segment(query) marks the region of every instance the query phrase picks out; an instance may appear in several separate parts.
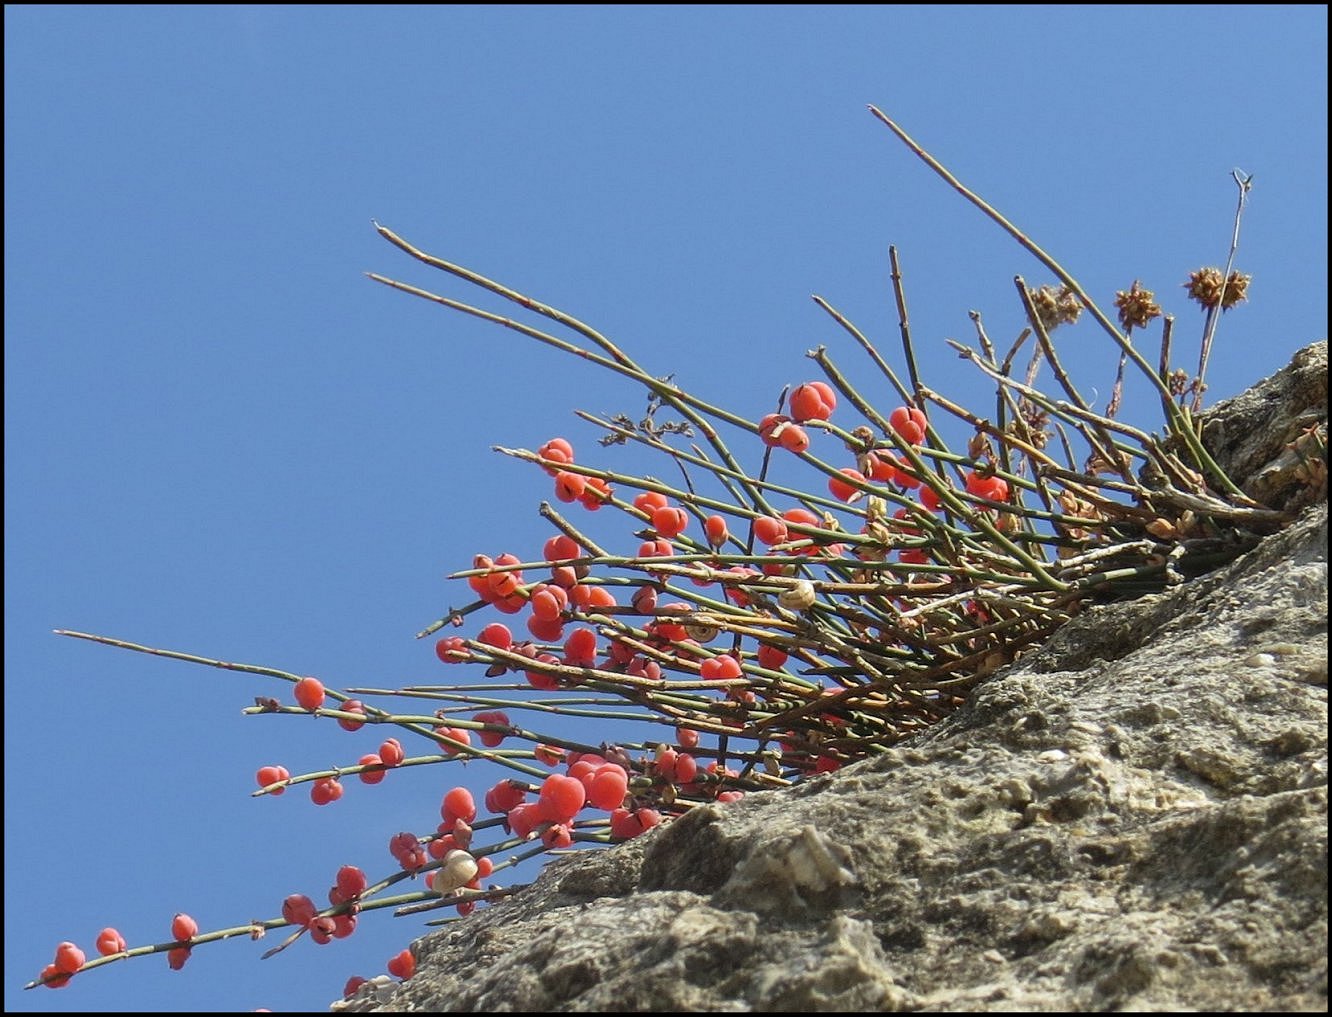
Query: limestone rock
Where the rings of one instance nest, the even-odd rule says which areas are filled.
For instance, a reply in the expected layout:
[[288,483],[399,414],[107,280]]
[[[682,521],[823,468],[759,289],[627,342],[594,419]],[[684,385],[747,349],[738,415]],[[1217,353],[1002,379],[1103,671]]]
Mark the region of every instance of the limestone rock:
[[[402,986],[379,986],[336,1008],[408,1010],[1327,1010],[1327,510],[1325,500],[1226,568],[1138,601],[1089,608],[1043,645],[980,686],[968,706],[909,743],[795,788],[705,807],[626,845],[554,861],[530,889],[417,942],[418,974]],[[1291,438],[1273,423],[1239,429],[1231,422],[1209,437],[1246,478],[1260,478]],[[1326,345],[1321,398],[1326,421]]]

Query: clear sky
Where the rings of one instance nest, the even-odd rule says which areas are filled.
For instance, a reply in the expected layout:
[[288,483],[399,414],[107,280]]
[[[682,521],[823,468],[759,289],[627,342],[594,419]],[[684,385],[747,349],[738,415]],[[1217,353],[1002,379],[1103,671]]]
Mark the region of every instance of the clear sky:
[[[927,170],[865,111],[876,103],[1056,256],[1105,304],[1138,277],[1177,314],[1176,348],[1194,354],[1202,316],[1178,288],[1192,268],[1225,262],[1236,193],[1232,168],[1255,174],[1237,267],[1254,275],[1250,302],[1224,317],[1209,379],[1215,398],[1235,394],[1326,333],[1327,43],[1324,6],[1169,7],[5,7],[5,996],[6,1010],[322,1009],[351,974],[371,975],[422,930],[419,920],[367,915],[353,938],[260,961],[261,946],[238,940],[199,949],[180,974],[154,956],[91,973],[64,990],[20,992],[66,937],[86,946],[108,924],[137,944],[161,940],[178,909],[210,929],[274,915],[287,892],[323,893],[341,863],[390,872],[389,835],[433,827],[441,790],[460,778],[480,789],[498,772],[417,767],[320,810],[300,791],[272,801],[249,798],[256,766],[279,761],[295,772],[353,760],[380,740],[300,718],[241,717],[242,706],[287,686],[56,637],[60,627],[320,676],[332,686],[446,681],[419,629],[465,598],[442,580],[478,552],[534,553],[549,533],[534,509],[551,492],[544,474],[488,451],[493,444],[530,447],[563,432],[593,460],[594,434],[571,410],[639,413],[640,393],[516,335],[375,286],[366,269],[467,295],[376,237],[372,216],[429,250],[488,273],[595,324],[655,371],[752,418],[768,411],[781,385],[818,376],[802,353],[823,342],[848,366],[864,363],[808,295],[820,293],[896,351],[886,247],[900,248],[925,375],[965,402],[987,392],[943,346],[944,337],[970,338],[972,307],[1005,339],[1021,328],[1011,277],[1048,282],[1046,271]],[[1103,335],[1083,324],[1064,341],[1078,380],[1103,403],[1115,362]],[[1158,419],[1137,392],[1125,413],[1151,428]]]

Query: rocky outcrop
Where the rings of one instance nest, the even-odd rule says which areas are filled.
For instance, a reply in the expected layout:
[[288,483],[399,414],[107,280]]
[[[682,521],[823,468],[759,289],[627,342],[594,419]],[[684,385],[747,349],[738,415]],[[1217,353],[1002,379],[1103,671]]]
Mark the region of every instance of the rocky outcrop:
[[[403,985],[368,987],[345,1008],[411,1010],[1325,1010],[1327,1006],[1327,515],[1325,499],[1226,568],[1147,598],[1088,609],[1049,641],[978,688],[971,703],[910,743],[787,791],[752,794],[733,804],[703,807],[629,844],[552,861],[532,888],[417,942],[418,974]],[[1288,425],[1266,422],[1267,449],[1254,451],[1256,430],[1228,422],[1208,435],[1246,460],[1245,477],[1258,477],[1289,451]],[[1326,346],[1322,347],[1322,419],[1326,420]],[[1284,421],[1308,409],[1287,404]]]

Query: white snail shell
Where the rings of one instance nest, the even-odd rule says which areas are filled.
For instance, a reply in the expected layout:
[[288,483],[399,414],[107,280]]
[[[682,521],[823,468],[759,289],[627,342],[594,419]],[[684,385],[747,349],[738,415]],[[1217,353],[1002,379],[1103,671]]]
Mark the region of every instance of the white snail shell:
[[812,606],[816,598],[816,592],[812,583],[807,580],[799,580],[795,585],[782,591],[778,596],[778,600],[782,607],[795,611],[804,610]]

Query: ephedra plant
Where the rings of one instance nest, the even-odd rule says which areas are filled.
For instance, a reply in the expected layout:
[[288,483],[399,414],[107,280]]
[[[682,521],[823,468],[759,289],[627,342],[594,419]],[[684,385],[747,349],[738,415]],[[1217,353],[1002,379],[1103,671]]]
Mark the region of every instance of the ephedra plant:
[[[66,942],[33,985],[62,986],[75,974],[115,961],[160,952],[178,969],[196,946],[290,927],[266,957],[305,935],[320,944],[350,935],[366,911],[467,913],[514,891],[496,882],[516,862],[546,852],[628,839],[702,804],[785,787],[882,751],[950,716],[982,680],[1044,640],[1095,597],[1132,595],[1219,566],[1289,519],[1248,499],[1207,454],[1197,427],[1206,367],[1220,315],[1245,298],[1249,278],[1232,267],[1249,180],[1236,174],[1239,196],[1228,263],[1191,273],[1186,294],[1204,308],[1200,356],[1193,372],[1173,365],[1171,319],[1138,281],[1115,295],[1112,317],[1072,276],[876,109],[871,112],[932,169],[1029,251],[1056,280],[1039,288],[1014,280],[1029,326],[1000,347],[974,313],[975,343],[951,345],[995,386],[993,403],[968,409],[934,388],[918,372],[897,251],[889,252],[901,326],[890,353],[823,299],[815,298],[865,367],[846,371],[824,346],[810,352],[817,376],[767,395],[772,411],[753,420],[650,373],[602,333],[564,312],[416,247],[385,226],[375,228],[398,251],[547,321],[542,328],[378,274],[375,282],[498,325],[644,386],[649,410],[640,420],[579,412],[607,444],[641,445],[661,464],[654,474],[615,472],[561,436],[539,436],[535,449],[498,449],[545,471],[554,499],[539,506],[550,527],[545,546],[478,555],[455,575],[460,605],[419,633],[438,655],[441,683],[395,689],[335,689],[312,677],[72,632],[63,635],[274,679],[277,691],[244,712],[316,715],[349,732],[373,724],[385,734],[378,750],[333,769],[296,773],[274,763],[257,769],[255,795],[281,795],[300,786],[320,805],[337,802],[348,779],[376,785],[394,768],[478,761],[493,767],[494,782],[479,803],[465,787],[451,787],[413,831],[384,831],[393,863],[376,878],[351,865],[329,875],[327,904],[293,892],[275,917],[202,933],[187,914],[163,921],[163,941],[132,946],[113,928],[97,938],[97,958]],[[1093,409],[1064,369],[1052,334],[1087,314],[1119,352],[1119,372],[1103,410]],[[1156,434],[1117,419],[1128,368],[1158,395],[1163,419]],[[587,719],[587,736],[577,740],[541,730],[551,713]],[[415,962],[409,949],[389,961],[391,974],[410,978]],[[603,740],[606,717],[639,734],[613,743]],[[1137,344],[1154,330],[1159,353],[1150,361]]]

